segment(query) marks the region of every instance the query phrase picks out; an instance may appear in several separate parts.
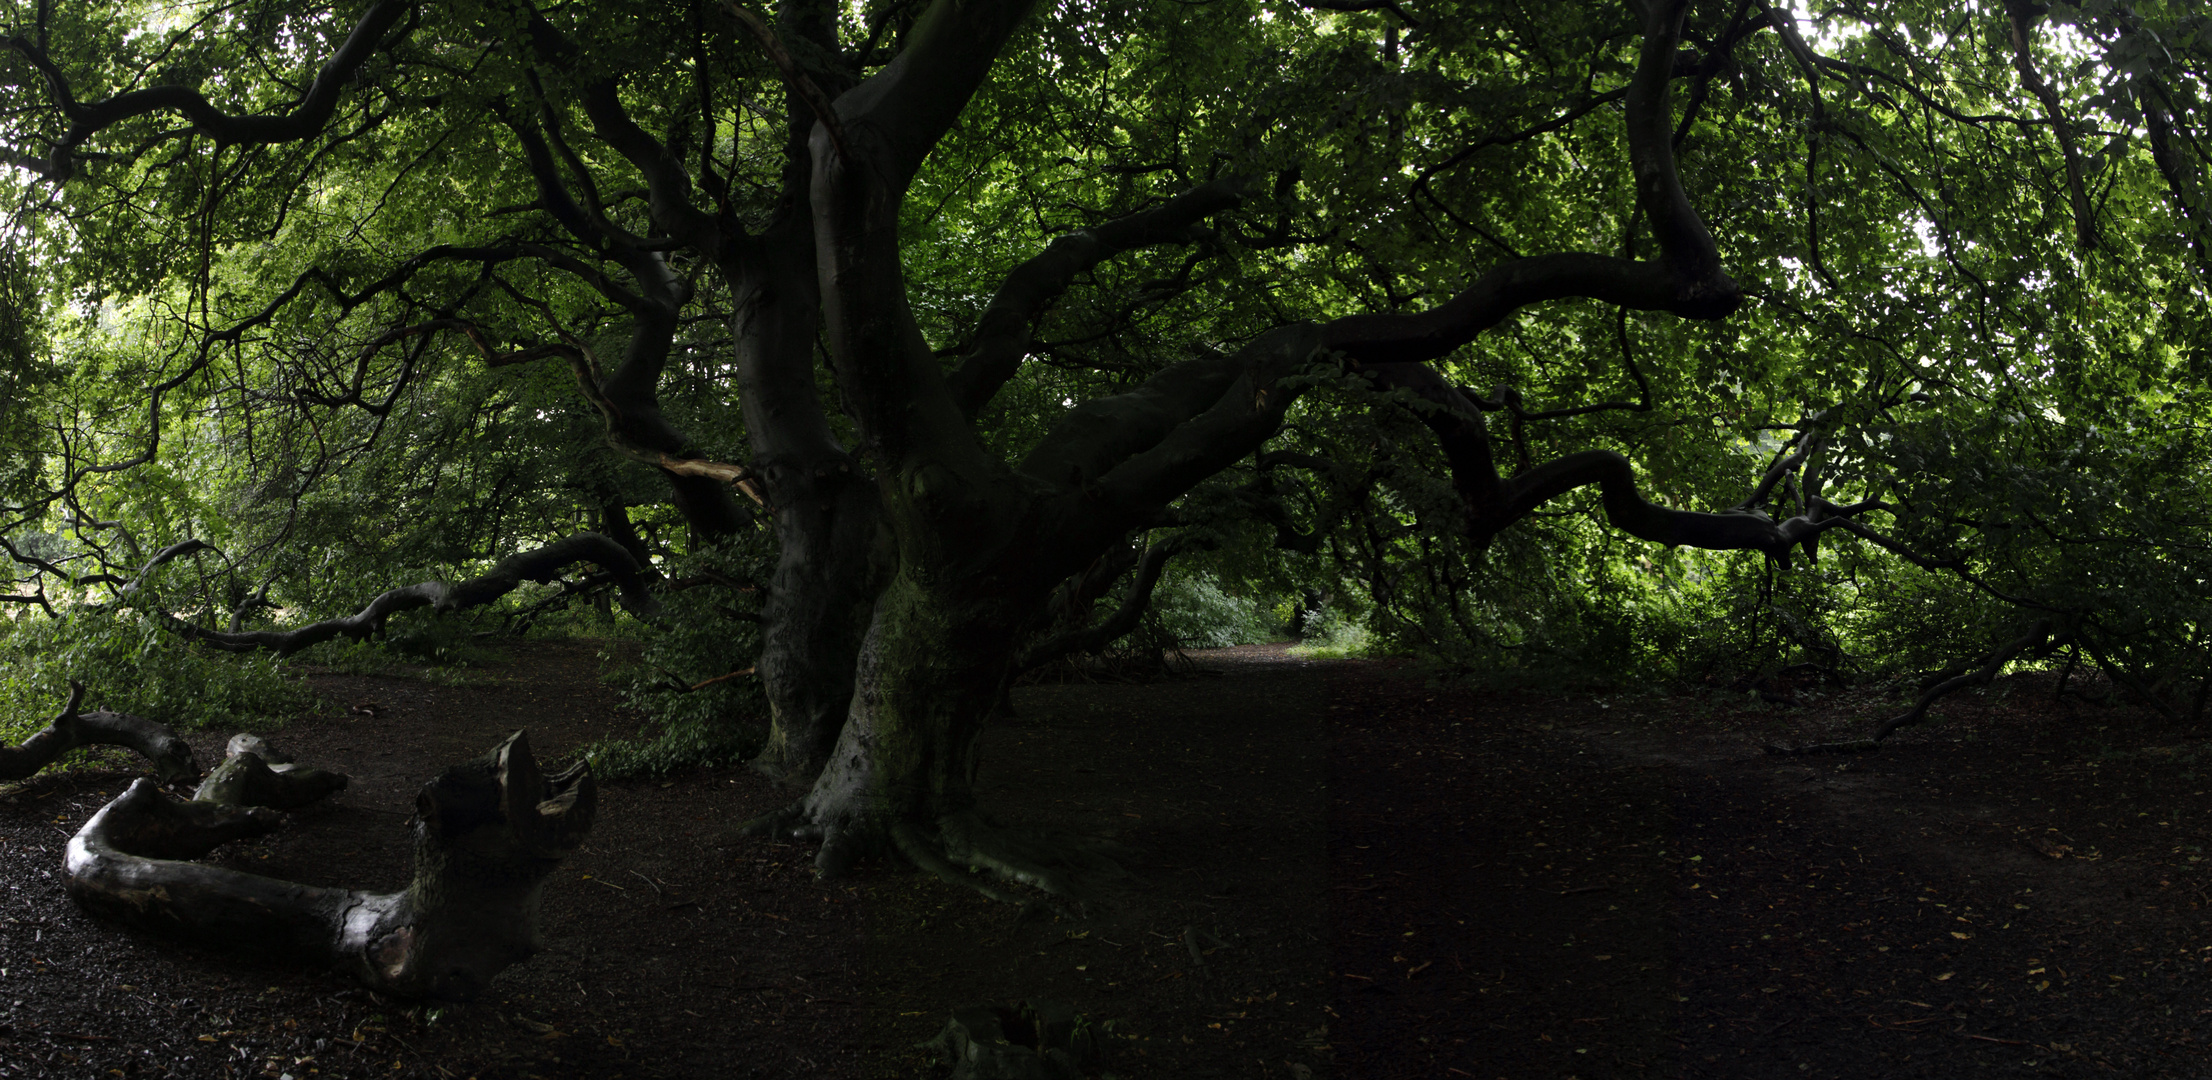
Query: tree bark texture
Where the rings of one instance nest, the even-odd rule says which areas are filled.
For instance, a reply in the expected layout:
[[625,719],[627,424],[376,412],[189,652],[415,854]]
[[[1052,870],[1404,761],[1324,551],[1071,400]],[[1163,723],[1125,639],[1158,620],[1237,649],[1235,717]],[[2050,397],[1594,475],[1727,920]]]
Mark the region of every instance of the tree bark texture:
[[19,745],[0,748],[0,780],[26,779],[70,751],[88,745],[115,745],[130,749],[147,758],[164,784],[196,778],[201,773],[190,747],[167,726],[137,716],[101,710],[88,713],[78,711],[86,688],[73,681],[70,696],[62,713]]
[[814,277],[815,250],[811,219],[804,217],[805,157],[787,180],[791,200],[784,215],[726,266],[732,285],[738,378],[756,475],[773,509],[778,558],[762,609],[762,649],[756,665],[770,712],[769,738],[752,767],[782,782],[802,786],[818,776],[843,727],[851,705],[860,644],[889,561],[876,483],[832,433],[814,380],[820,296]]
[[863,646],[851,712],[827,765],[805,799],[792,807],[751,824],[751,829],[821,844],[816,866],[832,877],[866,856],[893,849],[927,871],[1001,899],[1017,899],[973,878],[971,869],[1075,898],[1091,894],[1098,882],[1122,873],[1107,857],[1108,846],[1078,838],[1003,828],[976,809],[976,741],[1004,679],[1024,604],[977,602],[964,589],[941,592],[903,574],[884,591]]
[[[267,834],[282,826],[284,815],[266,807],[214,801],[176,802],[143,778],[97,813],[69,843],[64,867],[69,891],[86,910],[126,925],[216,948],[259,952],[295,962],[337,967],[374,989],[410,997],[465,1001],[482,992],[494,975],[543,947],[537,913],[543,880],[588,832],[595,810],[595,787],[586,763],[549,778],[541,773],[520,731],[477,760],[448,768],[417,796],[414,879],[402,893],[378,893],[298,884],[189,861],[231,840]],[[232,759],[259,758],[250,748]]]
[[226,759],[198,787],[192,801],[237,806],[257,806],[288,811],[309,805],[347,786],[348,778],[342,774],[299,765],[258,736],[243,733],[232,738],[226,749]]
[[765,775],[792,784],[810,783],[826,762],[851,709],[861,644],[883,575],[882,520],[875,483],[847,462],[828,462],[779,461],[762,470],[771,490],[786,494],[775,521],[780,553],[762,610],[763,636],[757,666],[770,711],[769,741],[751,764]]

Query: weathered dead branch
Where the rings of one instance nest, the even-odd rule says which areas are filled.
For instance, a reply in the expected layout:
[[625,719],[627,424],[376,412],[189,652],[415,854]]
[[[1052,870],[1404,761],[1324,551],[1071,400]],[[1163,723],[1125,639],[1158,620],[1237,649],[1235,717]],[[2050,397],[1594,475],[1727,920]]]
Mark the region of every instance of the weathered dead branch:
[[288,811],[309,805],[347,786],[347,776],[320,769],[301,766],[257,736],[242,733],[233,737],[226,748],[226,760],[205,779],[193,796],[194,801],[236,806],[256,806]]
[[72,680],[70,697],[61,715],[17,746],[0,747],[0,780],[15,780],[29,777],[72,750],[89,745],[117,745],[136,751],[152,763],[163,784],[196,778],[200,771],[189,746],[165,725],[141,717],[102,710],[83,714],[79,710],[86,688]]
[[2033,648],[2046,655],[2064,643],[2049,640],[2058,627],[2054,619],[2039,619],[2021,636],[1999,646],[1985,655],[1983,664],[1977,669],[1947,678],[1924,690],[1906,711],[1883,722],[1869,738],[1792,747],[1769,744],[1766,749],[1767,754],[1789,756],[1812,754],[1868,752],[1877,749],[1895,730],[1921,722],[1936,701],[1959,690],[1988,684],[2002,671],[2003,667],[2022,652]]
[[87,910],[127,925],[220,949],[256,952],[298,962],[337,967],[375,989],[411,997],[463,1000],[479,994],[495,974],[542,947],[537,911],[543,880],[589,830],[595,811],[595,786],[586,763],[548,779],[540,770],[519,730],[481,758],[448,768],[417,796],[415,878],[403,892],[378,893],[310,886],[188,861],[230,840],[267,834],[284,821],[275,810],[223,801],[274,775],[282,786],[309,788],[317,771],[267,765],[267,745],[251,739],[234,740],[230,762],[242,762],[235,788],[211,779],[199,801],[177,802],[143,779],[97,813],[70,842],[64,866],[69,891]]

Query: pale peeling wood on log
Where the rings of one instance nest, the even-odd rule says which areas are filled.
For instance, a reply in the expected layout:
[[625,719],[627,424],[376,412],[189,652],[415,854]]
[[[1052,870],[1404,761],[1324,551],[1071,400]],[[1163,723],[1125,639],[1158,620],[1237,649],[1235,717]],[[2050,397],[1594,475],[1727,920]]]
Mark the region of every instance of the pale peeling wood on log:
[[[173,800],[144,778],[97,813],[70,842],[64,866],[68,890],[88,911],[124,924],[219,949],[249,951],[342,970],[373,989],[411,997],[464,1001],[480,994],[496,974],[543,947],[538,911],[543,880],[587,835],[596,813],[596,786],[586,762],[547,778],[519,730],[479,759],[449,767],[419,793],[415,821],[415,877],[404,891],[384,894],[304,885],[188,861],[229,840],[267,834],[284,821],[275,809],[218,802],[225,789],[210,781],[208,800]],[[271,767],[263,752],[282,758],[256,738],[233,739],[230,761],[275,777],[308,773],[287,761]]]

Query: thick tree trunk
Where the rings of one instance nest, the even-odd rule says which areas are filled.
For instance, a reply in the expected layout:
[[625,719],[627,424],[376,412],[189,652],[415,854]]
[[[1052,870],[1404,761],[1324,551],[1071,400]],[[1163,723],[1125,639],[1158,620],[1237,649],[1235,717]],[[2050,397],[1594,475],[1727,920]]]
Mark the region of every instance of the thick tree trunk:
[[[770,711],[770,738],[752,764],[758,772],[801,787],[818,776],[843,727],[851,705],[860,644],[889,561],[876,483],[833,435],[817,388],[815,354],[820,317],[812,223],[806,214],[807,164],[801,128],[794,131],[786,204],[782,218],[723,267],[731,280],[738,375],[755,470],[773,508],[779,556],[763,608],[762,651],[756,665]],[[795,5],[792,13],[818,37],[834,41],[834,28],[819,5]]]
[[[479,759],[451,767],[422,790],[417,803],[414,879],[404,892],[384,894],[303,885],[188,861],[230,840],[266,834],[283,825],[283,815],[271,809],[211,801],[175,802],[144,778],[97,813],[69,843],[64,869],[69,891],[87,910],[128,925],[216,948],[254,951],[300,962],[339,967],[372,988],[412,997],[465,1000],[480,993],[495,974],[542,947],[537,914],[542,881],[588,832],[595,811],[595,788],[586,764],[547,779],[539,770],[521,731]],[[231,760],[261,759],[249,747]]]
[[762,471],[779,500],[776,522],[780,554],[763,609],[762,647],[757,666],[770,709],[771,727],[768,743],[751,764],[763,774],[797,786],[811,782],[828,760],[852,706],[857,663],[882,575],[881,515],[874,481],[855,472],[848,461],[828,466],[778,462]]
[[870,849],[895,840],[895,829],[928,828],[974,808],[975,743],[1012,655],[1014,618],[934,592],[902,573],[880,597],[860,655],[850,714],[827,766],[800,807],[808,826],[804,831],[824,842],[817,864],[827,873],[837,873]]
[[749,829],[821,844],[815,864],[825,876],[835,876],[863,857],[894,850],[921,868],[999,899],[1018,901],[968,871],[986,871],[990,878],[1023,883],[1057,895],[1082,898],[1123,871],[1105,855],[1113,846],[1096,840],[1041,831],[1003,828],[978,810],[976,792],[977,742],[1014,661],[1017,633],[1042,602],[1044,587],[1004,590],[1008,577],[990,573],[944,578],[929,584],[918,576],[901,572],[879,598],[860,655],[850,712],[827,763],[807,796],[789,809],[752,823]]

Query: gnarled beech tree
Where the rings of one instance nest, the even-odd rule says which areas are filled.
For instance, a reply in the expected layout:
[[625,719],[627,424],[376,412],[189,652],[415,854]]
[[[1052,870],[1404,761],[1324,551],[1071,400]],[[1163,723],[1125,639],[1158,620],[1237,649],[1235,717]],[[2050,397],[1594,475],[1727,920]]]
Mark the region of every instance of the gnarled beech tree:
[[[1788,556],[1840,528],[1888,566],[1957,571],[2026,618],[1969,681],[2064,644],[2124,675],[2110,642],[2125,631],[2195,665],[2205,611],[2176,555],[2201,513],[2098,518],[2093,488],[2066,489],[2119,418],[2149,433],[2168,420],[2125,403],[2185,380],[2173,345],[2212,321],[2169,247],[2208,265],[2195,16],[2105,10],[2092,35],[2133,82],[2106,95],[2050,62],[2037,8],[1957,9],[1995,33],[1916,41],[1891,29],[1953,22],[1945,4],[1851,5],[1822,16],[1866,26],[1822,56],[1781,8],[1663,1],[1526,6],[1059,4],[1041,27],[1029,0],[779,1],[772,18],[699,0],[649,5],[372,4],[356,19],[315,11],[297,28],[233,28],[246,44],[172,40],[199,58],[283,40],[297,77],[207,86],[167,86],[159,47],[43,4],[5,35],[0,142],[67,207],[115,269],[50,276],[88,302],[113,287],[178,309],[181,343],[95,412],[55,421],[45,487],[6,506],[1,548],[40,585],[0,599],[48,607],[47,580],[132,594],[151,568],[194,551],[189,513],[150,562],[93,490],[178,458],[161,425],[211,401],[195,453],[222,456],[280,408],[321,444],[333,415],[381,432],[481,406],[539,433],[492,471],[543,498],[494,529],[423,491],[436,547],[488,559],[599,516],[605,536],[515,556],[478,581],[392,589],[349,617],[256,631],[241,616],[281,602],[247,588],[185,632],[212,646],[285,651],[371,630],[393,610],[479,603],[586,556],[646,610],[652,558],[624,508],[659,499],[586,474],[610,450],[650,466],[695,537],[740,534],[762,522],[730,488],[761,504],[778,548],[759,618],[772,734],[758,767],[811,790],[758,828],[821,841],[824,870],[887,848],[945,874],[961,863],[1058,890],[1098,861],[984,820],[973,788],[976,736],[1012,671],[1126,629],[1172,552],[1198,547],[1218,476],[1259,467],[1239,498],[1292,549],[1344,559],[1337,516],[1398,529],[1364,569],[1380,611],[1390,560],[1436,566],[1421,530],[1456,529],[1446,555],[1506,551],[1587,504],[1613,533],[1649,543]],[[1988,572],[2046,573],[2008,517],[2041,496],[2046,548],[2129,547],[2190,603],[2182,632],[2095,620],[2108,574],[2082,572],[2073,591],[1989,586]],[[1447,372],[1497,368],[1575,400],[1612,381],[1590,346],[1616,330],[1641,400],[1530,411],[1513,390],[1478,397]],[[224,479],[243,502],[280,504],[354,459],[332,451],[304,466],[272,452]],[[289,517],[252,538],[295,594],[334,604]],[[1056,595],[1081,609],[1134,569],[1129,603],[1102,624],[1032,641]],[[1293,515],[1271,485],[1277,468],[1343,475],[1343,497]],[[1761,450],[1777,455],[1749,498],[1715,514],[1674,509],[1726,484]],[[436,473],[478,445],[422,425],[398,438]],[[443,398],[434,340],[507,398]],[[2090,126],[2131,130],[2142,122],[2150,161],[2076,145]],[[1012,257],[992,241],[1035,220],[1083,226]],[[1356,421],[1399,425],[1332,462],[1311,452]],[[1649,378],[1628,352],[1632,311],[1663,350]],[[160,248],[127,225],[168,214],[186,223]],[[2154,295],[2167,344],[2131,351]],[[1156,69],[1206,69],[1217,50],[1239,68],[1161,82]],[[1988,480],[2039,454],[2048,467],[2029,483]],[[2162,236],[2147,203],[2171,204],[2180,238]],[[2157,476],[2203,472],[2191,449]],[[387,585],[344,582],[346,606]],[[1188,300],[1145,326],[1131,311]],[[1727,216],[1724,249],[1698,211]]]
[[[830,352],[841,388],[878,468],[878,493],[899,557],[863,643],[852,710],[827,767],[807,796],[754,828],[821,843],[816,865],[834,874],[868,851],[890,847],[956,882],[960,865],[1062,893],[1097,862],[1079,845],[1041,843],[993,824],[980,810],[974,787],[976,739],[1028,626],[1049,592],[1200,482],[1261,449],[1300,392],[1292,377],[1334,364],[1413,396],[1448,456],[1470,534],[1487,537],[1568,490],[1596,483],[1614,525],[1652,542],[1779,553],[1851,518],[1832,509],[1778,523],[1753,510],[1705,514],[1658,507],[1638,494],[1626,458],[1604,451],[1575,454],[1505,477],[1498,472],[1478,405],[1426,366],[1527,306],[1574,297],[1699,320],[1725,319],[1742,300],[1675,169],[1669,99],[1687,0],[1651,3],[1625,104],[1627,147],[1639,208],[1650,221],[1660,252],[1646,261],[1575,252],[1514,259],[1490,269],[1449,302],[1416,314],[1367,314],[1277,326],[1237,349],[1173,364],[1131,391],[1079,404],[1017,463],[987,451],[972,420],[1029,352],[1028,318],[1088,257],[1103,258],[1117,246],[1098,235],[1072,237],[1009,279],[985,321],[988,331],[949,375],[924,340],[911,309],[902,263],[902,200],[927,154],[960,116],[1030,6],[1022,0],[937,2],[916,21],[897,59],[841,95],[814,128],[811,212]],[[1142,227],[1185,227],[1237,201],[1237,182],[1225,179],[1191,190]]]

